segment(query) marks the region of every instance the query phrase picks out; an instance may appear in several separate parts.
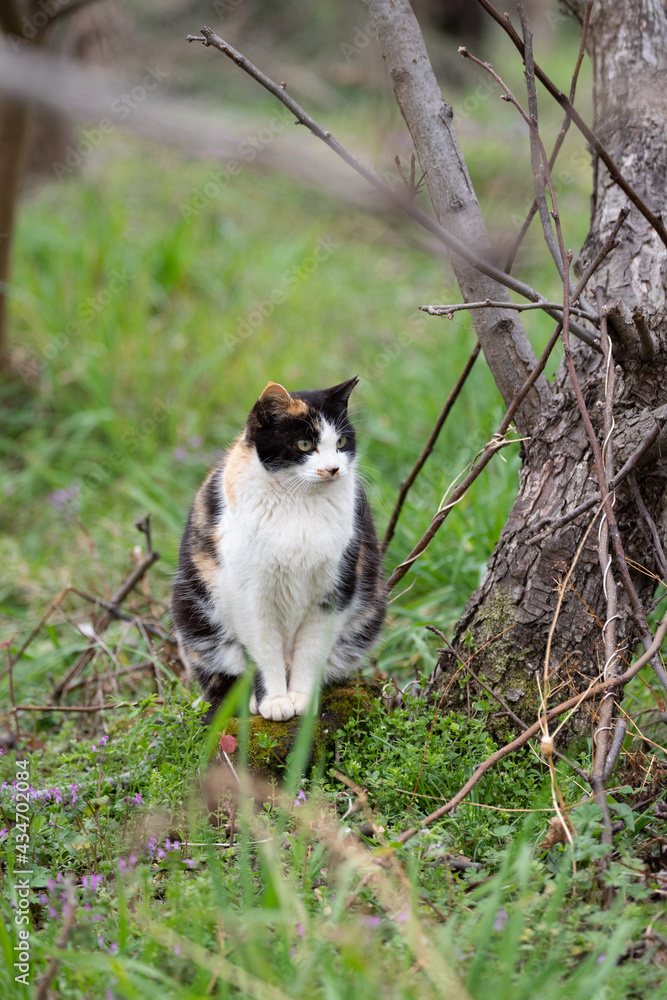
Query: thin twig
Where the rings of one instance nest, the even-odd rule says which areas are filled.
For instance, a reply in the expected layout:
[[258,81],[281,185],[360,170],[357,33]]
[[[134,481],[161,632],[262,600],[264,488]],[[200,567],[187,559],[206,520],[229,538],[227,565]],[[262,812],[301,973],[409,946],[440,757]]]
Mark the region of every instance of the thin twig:
[[659,575],[663,581],[667,582],[667,560],[657,528],[653,519],[647,509],[638,486],[635,474],[632,470],[628,477],[628,481],[634,499],[640,514],[640,525],[647,541],[651,545]]
[[[661,218],[651,211],[623,176],[616,164],[598,137],[584,121],[563,92],[558,88],[537,64],[535,64],[535,74],[551,95],[569,116],[595,150],[609,172],[611,178],[625,193],[658,234],[663,243],[667,246],[667,231]],[[498,12],[488,0],[477,0],[490,15],[506,32],[520,53],[524,57],[524,43],[509,21]]]
[[[51,705],[37,705],[29,704],[16,706],[17,711],[61,712],[86,713],[96,713],[102,711],[115,710],[140,705],[141,701],[124,701],[120,702],[112,702],[100,705],[77,706]],[[157,698],[151,700],[151,704],[164,704],[162,699]]]
[[[598,543],[599,560],[606,600],[606,619],[602,629],[605,661],[603,673],[604,679],[614,676],[619,660],[616,645],[618,608],[617,587],[613,571],[611,554],[609,550],[609,529],[605,504],[605,511],[599,528]],[[598,722],[594,735],[594,758],[591,776],[591,783],[596,803],[601,810],[603,819],[602,842],[609,845],[613,843],[612,823],[605,791],[605,777],[609,742],[615,705],[614,692],[609,691],[603,699],[598,714]],[[615,367],[613,363],[612,350],[607,330],[606,312],[602,303],[602,290],[599,286],[596,290],[596,299],[601,319],[601,345],[604,362],[604,402],[602,406],[604,439],[602,457],[607,488],[613,473],[613,403],[615,380]],[[608,893],[605,889],[606,903],[611,902]],[[606,859],[601,859],[601,864],[605,865]]]
[[385,552],[392,538],[404,503],[409,491],[434,448],[438,436],[472,369],[481,349],[479,342],[477,342],[457,382],[449,394],[442,410],[423,450],[410,473],[401,486],[382,544],[382,551]]
[[[140,671],[154,670],[153,660],[146,660],[141,662],[117,671],[110,671],[100,675],[99,681],[103,682]],[[82,679],[70,685],[68,692],[71,692],[83,687],[88,683],[87,679]]]
[[[570,88],[569,99],[570,104],[574,104],[579,73],[585,52],[585,48],[589,23],[594,0],[588,0],[583,20],[579,51],[573,74]],[[537,210],[537,199],[534,199],[526,218],[516,238],[509,251],[505,268],[505,272],[511,272],[516,256]],[[570,114],[566,112],[561,129],[555,143],[549,159],[549,170],[552,171],[572,121]]]
[[[417,834],[423,828],[450,812],[464,799],[487,771],[502,759],[521,747],[540,732],[542,725],[542,718],[518,737],[495,752],[479,765],[466,783],[447,803],[420,822],[420,826],[404,832],[398,839],[403,844]],[[618,687],[624,687],[651,659],[659,650],[667,634],[667,612],[662,620],[649,649],[626,671],[621,675],[591,687],[586,691],[570,698],[564,702],[548,710],[547,721],[554,719],[587,701]]]
[[[430,315],[449,317],[453,313],[475,309],[488,308],[506,308],[521,312],[532,310],[545,309],[550,316],[554,312],[562,312],[563,306],[559,303],[548,301],[531,303],[498,302],[487,299],[485,301],[438,305],[420,305],[420,310]],[[586,319],[594,325],[599,326],[599,317],[587,310],[576,307],[571,307],[571,312]]]
[[[109,603],[118,608],[147,571],[160,557],[158,552],[152,551],[144,556],[137,565],[121,584],[117,591],[113,594]],[[65,675],[54,687],[54,698],[59,699],[65,691],[72,680],[82,671],[92,658],[96,647],[92,645],[84,651]],[[94,632],[98,637],[107,628],[110,622],[110,613],[105,611],[93,625]]]
[[[470,664],[472,656],[465,662],[461,657],[455,647],[441,630],[428,623],[425,627],[442,638],[449,650],[483,690],[487,692],[503,709],[508,716],[522,729],[526,729],[527,725],[521,718],[516,715],[504,699],[488,685],[484,681],[472,668]],[[589,783],[589,775],[576,764],[560,752],[554,750],[554,755],[563,761],[586,782]],[[439,653],[445,650],[435,650]]]
[[[271,79],[242,54],[221,38],[210,27],[202,27],[200,36],[188,35],[186,40],[202,42],[205,46],[212,46],[230,58],[240,68],[272,94],[293,113],[297,124],[303,125],[325,144],[393,204],[409,215],[425,229],[431,233],[447,247],[482,273],[533,302],[544,301],[544,297],[530,286],[508,274],[474,253],[470,245],[459,239],[446,229],[435,219],[416,205],[414,201],[402,191],[391,188],[375,172],[364,164],[333,136],[331,132],[320,125],[287,93],[286,89]],[[596,339],[587,329],[579,324],[572,324],[572,332],[589,345],[595,347]],[[556,314],[552,317],[558,320],[560,316]]]
[[65,586],[53,601],[52,601],[38,623],[13,658],[10,654],[9,662],[0,675],[0,679],[3,679],[5,675],[12,666],[19,661],[23,654],[41,630],[43,626],[53,612],[60,604],[66,595],[71,590],[71,586]]
[[530,153],[536,199],[546,244],[553,258],[562,280],[564,280],[566,268],[562,260],[554,234],[546,198],[545,168],[549,171],[548,158],[543,165],[542,145],[538,128],[538,107],[532,43],[532,34],[528,18],[525,0],[518,0],[517,5],[524,42],[528,111],[530,119]]
[[[487,444],[478,462],[470,471],[467,477],[453,493],[450,504],[443,510],[437,512],[427,530],[407,558],[392,573],[387,584],[389,592],[409,569],[412,564],[426,549],[446,518],[451,507],[462,498],[469,487],[483,470],[497,449],[489,450]],[[543,371],[560,334],[561,326],[559,322],[535,368],[524,384],[517,392],[509,407],[493,440],[503,437],[510,425],[516,411],[536,380]],[[621,210],[612,228],[610,235],[594,259],[581,277],[572,295],[572,300],[576,301],[582,293],[591,277],[606,257],[616,246],[616,237],[627,216],[627,210]],[[642,446],[646,451],[651,442]],[[653,440],[657,439],[658,430]],[[630,459],[624,469],[629,466]]]
[[[667,417],[656,419],[655,425],[646,437],[628,459],[622,468],[614,477],[609,484],[610,489],[614,490],[637,468],[642,464],[642,459],[659,438],[667,422]],[[543,529],[548,527],[548,533],[554,532],[577,518],[601,502],[601,494],[597,492],[566,514],[559,517],[546,517],[537,522],[535,526],[536,534],[527,540],[527,544],[538,542],[544,538],[545,534],[538,534]]]
[[627,729],[627,722],[623,719],[618,719],[615,726],[613,741],[608,753],[602,778],[603,782],[607,782],[611,776],[618,760],[623,744]]
[[[97,596],[89,594],[74,587],[69,587],[68,590],[85,600],[99,607],[103,608],[116,619],[130,623],[135,623],[138,616],[129,614],[120,610],[116,605]],[[158,626],[142,621],[141,624],[148,634],[162,641],[167,641],[169,638],[169,634]]]

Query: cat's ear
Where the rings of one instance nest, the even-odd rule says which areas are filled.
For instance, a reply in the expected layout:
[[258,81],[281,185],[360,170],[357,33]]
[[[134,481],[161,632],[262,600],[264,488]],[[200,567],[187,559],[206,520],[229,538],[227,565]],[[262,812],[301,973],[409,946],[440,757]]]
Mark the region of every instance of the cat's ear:
[[273,382],[269,382],[259,398],[258,403],[265,411],[272,412],[286,411],[290,405],[292,400],[287,390],[280,384]]
[[328,401],[342,407],[346,406],[349,396],[359,381],[359,376],[354,377],[325,391]]
[[274,382],[269,382],[249,415],[261,424],[269,423],[273,417],[293,412],[295,406],[295,402],[283,386]]

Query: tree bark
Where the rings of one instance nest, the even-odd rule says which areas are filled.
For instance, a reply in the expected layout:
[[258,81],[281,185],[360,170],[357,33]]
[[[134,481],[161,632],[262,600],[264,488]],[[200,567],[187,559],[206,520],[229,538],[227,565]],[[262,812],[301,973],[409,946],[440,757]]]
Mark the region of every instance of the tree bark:
[[[533,720],[540,698],[533,673],[543,669],[546,642],[556,609],[558,580],[564,577],[598,505],[571,524],[549,531],[543,520],[562,516],[599,491],[588,441],[564,364],[551,387],[542,385],[518,423],[531,434],[523,449],[518,496],[490,560],[484,582],[471,599],[456,630],[455,644],[464,660],[476,649],[474,669],[511,701],[518,716]],[[587,41],[594,68],[595,129],[623,174],[655,213],[664,209],[667,179],[667,16],[659,0],[599,0],[594,7]],[[620,234],[621,244],[594,275],[610,315],[615,365],[620,366],[615,399],[614,467],[617,472],[660,417],[667,417],[666,322],[667,248],[634,206]],[[396,9],[409,24],[406,0],[368,0],[403,113],[410,127],[438,217],[452,230],[456,218],[480,241],[484,240],[470,204],[474,196],[467,188],[467,172],[458,148],[449,157],[441,153],[454,131],[450,113],[439,114],[431,83],[423,99],[415,88],[409,101],[405,95],[405,67],[409,76],[424,68],[408,31],[388,30],[387,23],[396,23]],[[561,608],[550,657],[550,690],[561,684],[576,690],[599,672],[604,662],[601,626],[606,616],[595,525],[582,551]],[[664,433],[643,458],[636,477],[649,517],[653,519],[660,541],[667,535],[667,444]],[[599,161],[594,168],[594,195],[590,230],[579,265],[597,253],[627,200]],[[503,397],[513,382],[505,367],[513,364],[515,380],[525,375],[522,336],[515,322],[505,331],[500,348],[487,342],[498,337],[498,319],[485,319],[492,329],[475,325],[491,370]],[[635,498],[627,482],[617,490],[616,514],[627,555],[657,573],[660,557],[653,558],[650,522],[638,516]],[[605,395],[602,356],[586,345],[575,344],[572,353],[593,423],[602,441],[602,421],[597,403]],[[465,694],[452,678],[460,664],[451,652],[443,652],[437,666],[436,687],[447,689],[443,707],[461,707]],[[627,596],[620,590],[618,639],[630,652],[641,635],[628,612]],[[656,581],[637,572],[632,576],[643,605],[650,604]],[[476,282],[454,266],[467,301]],[[572,733],[589,732],[590,722],[581,713],[572,720]]]
[[[11,368],[7,334],[7,309],[13,235],[20,197],[29,173],[53,177],[51,166],[54,160],[64,159],[67,143],[70,137],[70,127],[65,115],[36,108],[29,101],[3,94],[0,98],[0,370]],[[29,49],[50,49],[53,53],[93,62],[104,62],[106,49],[117,28],[113,14],[108,13],[110,5],[88,0],[73,0],[68,4],[45,4],[35,0],[0,0],[0,33],[5,36],[0,43],[19,53]],[[89,4],[92,8],[103,7],[103,11],[88,10]]]
[[[365,0],[401,110],[412,136],[437,218],[442,225],[477,251],[480,256],[491,258],[491,246],[481,211],[453,125],[453,109],[443,99],[429,59],[419,26],[408,0]],[[475,311],[472,315],[479,342],[505,402],[509,403],[535,366],[535,354],[515,311],[494,308]],[[460,258],[452,255],[452,265],[465,301],[511,301],[508,290]],[[517,426],[521,433],[530,434],[538,424],[540,411],[549,395],[547,380],[542,375],[527,397],[517,417]]]

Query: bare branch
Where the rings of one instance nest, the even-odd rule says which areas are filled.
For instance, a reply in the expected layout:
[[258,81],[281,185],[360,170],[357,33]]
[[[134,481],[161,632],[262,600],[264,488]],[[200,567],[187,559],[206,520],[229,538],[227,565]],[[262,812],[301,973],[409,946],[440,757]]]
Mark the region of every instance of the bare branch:
[[[455,312],[486,308],[508,308],[520,312],[543,309],[550,315],[563,311],[562,303],[550,302],[523,303],[503,302],[495,302],[486,300],[479,302],[460,303],[449,305],[420,305],[420,310],[430,315],[448,317]],[[570,311],[586,319],[594,325],[599,326],[599,317],[584,309],[576,307],[571,307]]]
[[[656,419],[652,429],[628,459],[622,468],[609,484],[611,489],[616,489],[629,475],[632,471],[641,466],[651,453],[653,448],[660,438],[667,422],[667,414],[659,419]],[[537,522],[535,526],[536,533],[548,526],[549,533],[554,532],[577,518],[601,502],[602,496],[597,492],[566,514],[559,517],[546,517]],[[544,534],[537,533],[527,540],[527,545],[543,540]]]
[[[466,478],[452,494],[449,505],[443,510],[437,512],[427,530],[410,554],[392,573],[387,584],[389,591],[402,578],[416,559],[423,553],[446,518],[453,505],[459,501],[472,483],[482,471],[497,449],[491,447],[493,441],[487,445],[478,461],[473,467]],[[494,439],[504,436],[523,397],[530,389],[530,381],[538,376],[544,369],[561,331],[560,322],[551,337],[534,371],[512,401]],[[572,295],[574,302],[578,299],[592,275],[606,257],[616,245],[616,236],[627,215],[627,209],[623,209],[619,214],[609,237],[580,279]],[[645,453],[658,436],[659,430],[654,435],[649,435],[650,441],[641,446],[641,454]],[[626,462],[627,469],[622,470],[627,474],[631,467]],[[585,509],[593,505],[592,501]]]
[[[583,60],[589,23],[594,0],[588,0],[584,16],[578,56],[572,78],[569,96],[570,104],[574,104],[576,90],[580,68]],[[519,249],[537,210],[537,199],[534,199],[526,218],[508,254],[505,270],[510,272]],[[549,170],[552,171],[570,126],[572,118],[567,112],[549,159]]]
[[[421,821],[419,827],[412,828],[401,834],[398,839],[403,845],[422,829],[449,813],[464,800],[486,772],[502,759],[523,746],[540,732],[544,719],[541,718],[515,739],[496,751],[477,767],[471,777],[465,784],[447,803]],[[617,688],[626,686],[659,650],[667,634],[667,613],[662,621],[648,650],[623,674],[609,680],[590,687],[585,691],[548,710],[546,714],[546,721],[550,721],[577,707],[581,704]]]
[[479,341],[467,361],[463,371],[449,395],[424,448],[412,470],[401,486],[382,544],[382,551],[385,552],[392,538],[404,503],[409,491],[434,448],[439,434],[481,350]]
[[546,366],[549,357],[557,341],[561,328],[559,324],[550,339],[538,363],[511,403],[495,435],[485,446],[462,483],[452,492],[446,505],[435,514],[429,527],[407,558],[394,569],[387,582],[387,590],[391,591],[396,584],[408,571],[417,558],[424,552],[452,509],[463,497],[470,486],[478,477],[502,444],[518,408],[536,380],[541,374]]
[[[198,41],[218,49],[272,94],[294,114],[296,123],[305,126],[391,203],[406,213],[433,235],[457,256],[462,258],[477,271],[534,302],[543,300],[542,296],[530,286],[498,269],[473,249],[472,242],[465,242],[417,206],[404,191],[391,188],[371,169],[366,166],[328,131],[316,121],[287,93],[285,88],[267,76],[241,53],[235,49],[208,27],[202,27],[200,36],[188,35],[187,41]],[[590,345],[597,341],[583,326],[575,325],[572,332]],[[496,349],[500,339],[494,325],[493,338]],[[532,349],[526,338],[525,352],[532,355]]]
[[[598,137],[577,112],[568,98],[550,79],[539,66],[535,63],[535,74],[551,95],[566,112],[594,149],[607,168],[612,179],[624,192],[650,224],[663,242],[667,247],[667,231],[661,217],[652,212],[626,180]],[[477,0],[490,15],[506,32],[520,53],[524,57],[524,43],[507,18],[503,17],[488,0]]]

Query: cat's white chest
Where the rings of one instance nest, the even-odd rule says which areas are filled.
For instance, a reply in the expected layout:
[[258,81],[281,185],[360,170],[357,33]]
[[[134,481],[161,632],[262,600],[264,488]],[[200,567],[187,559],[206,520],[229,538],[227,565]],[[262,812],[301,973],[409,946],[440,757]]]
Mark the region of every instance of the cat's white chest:
[[350,475],[339,481],[325,484],[319,489],[294,495],[266,494],[248,487],[234,505],[225,510],[219,529],[220,575],[220,590],[240,632],[246,627],[249,615],[272,619],[286,638],[306,620],[312,609],[324,602],[335,586],[343,553],[352,537],[354,528],[354,476]]

